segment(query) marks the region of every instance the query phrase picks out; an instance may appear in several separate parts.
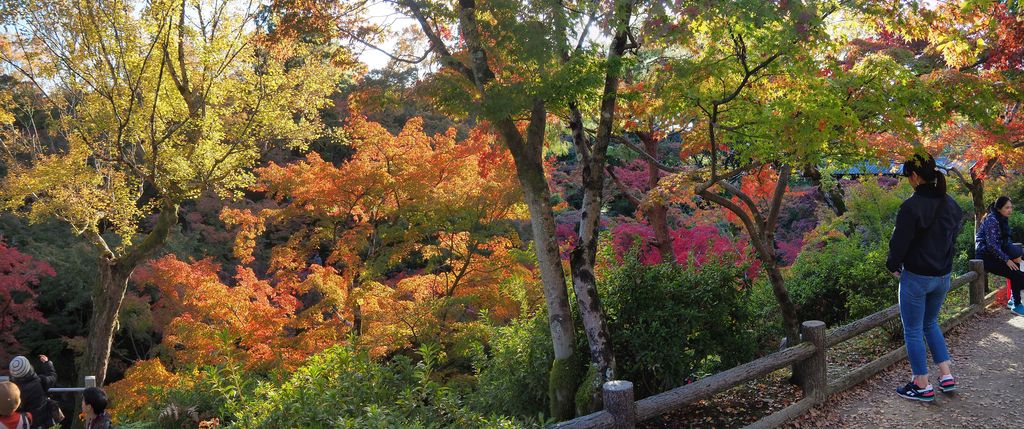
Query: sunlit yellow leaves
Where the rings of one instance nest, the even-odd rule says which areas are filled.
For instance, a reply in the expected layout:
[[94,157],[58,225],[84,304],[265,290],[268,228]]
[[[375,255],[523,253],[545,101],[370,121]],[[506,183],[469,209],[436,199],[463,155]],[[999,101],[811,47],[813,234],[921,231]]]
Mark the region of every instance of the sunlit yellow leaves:
[[0,129],[13,123],[15,119],[14,115],[11,111],[14,105],[12,94],[5,92],[0,92]]
[[[198,2],[155,1],[145,5],[119,0],[30,0],[16,17],[19,23],[4,45],[3,59],[23,73],[26,80],[48,82],[47,101],[60,132],[67,138],[71,150],[61,154],[33,155],[32,163],[14,168],[4,184],[6,207],[20,210],[23,204],[34,219],[57,217],[73,223],[79,231],[96,230],[101,222],[112,223],[124,246],[130,244],[142,219],[159,206],[173,207],[209,190],[228,197],[255,183],[252,168],[264,153],[275,147],[302,148],[324,131],[318,112],[328,104],[342,70],[319,61],[312,47],[289,39],[291,56],[273,55],[270,45],[255,43],[262,35],[253,22],[257,11],[251,3],[235,0],[202,0]],[[140,205],[143,188],[155,197]],[[0,124],[9,123],[8,115],[0,115]]]
[[28,201],[34,201],[29,217],[33,221],[44,221],[53,217],[64,220],[81,232],[95,229],[100,219],[107,219],[118,233],[124,234],[129,240],[136,227],[136,222],[142,212],[136,202],[142,190],[138,180],[94,157],[91,161],[83,145],[74,145],[70,153],[62,155],[42,155],[29,167],[14,166],[0,188],[0,196],[6,209],[18,211]]

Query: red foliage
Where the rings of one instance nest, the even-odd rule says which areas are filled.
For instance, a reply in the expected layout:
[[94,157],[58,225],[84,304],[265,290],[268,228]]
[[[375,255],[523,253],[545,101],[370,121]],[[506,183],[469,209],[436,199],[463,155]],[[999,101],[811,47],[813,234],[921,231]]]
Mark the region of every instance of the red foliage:
[[[699,266],[708,261],[709,257],[724,257],[738,266],[747,268],[747,276],[754,279],[760,270],[760,263],[745,244],[741,244],[741,240],[731,239],[720,232],[714,225],[700,224],[690,228],[680,228],[669,231],[673,239],[672,251],[677,264]],[[653,244],[654,234],[650,226],[640,223],[627,222],[616,225],[612,230],[612,245],[617,257],[620,258],[631,249],[634,243],[640,242],[639,257],[643,264],[651,265],[663,262],[661,254]]]
[[997,1],[993,6],[990,15],[994,23],[994,27],[990,32],[994,40],[991,41],[992,45],[988,50],[988,55],[985,62],[986,68],[998,70],[1019,70],[1024,62],[1024,21],[1019,18],[1017,14],[1009,10],[1006,4]]
[[0,362],[5,362],[16,354],[24,351],[15,336],[19,327],[24,323],[30,321],[45,322],[43,316],[36,308],[34,301],[37,295],[32,286],[37,286],[41,277],[56,275],[52,267],[44,261],[37,260],[0,241]]
[[645,192],[650,190],[649,181],[650,176],[647,163],[641,159],[637,159],[627,164],[623,167],[613,167],[613,171],[615,175],[630,191],[637,190]]

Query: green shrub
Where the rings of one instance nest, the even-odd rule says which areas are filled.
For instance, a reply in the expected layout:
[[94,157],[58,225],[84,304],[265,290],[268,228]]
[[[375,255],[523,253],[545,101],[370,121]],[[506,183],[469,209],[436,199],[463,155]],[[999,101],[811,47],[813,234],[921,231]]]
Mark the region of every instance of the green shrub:
[[197,421],[208,420],[237,414],[244,411],[241,407],[245,398],[252,395],[260,376],[234,366],[219,367],[208,366],[200,368],[186,369],[179,371],[180,383],[172,387],[150,387],[151,401],[140,409],[120,410],[116,417],[120,420],[117,427],[129,427],[153,429],[188,429],[196,427]]
[[341,346],[336,346],[312,358],[294,373],[280,386],[264,383],[241,402],[227,427],[236,428],[418,428],[467,427],[512,428],[525,425],[511,419],[491,417],[470,410],[458,394],[432,379],[432,368],[439,358],[436,350],[425,348],[422,361],[416,364],[404,356],[399,356],[385,364],[375,362],[366,355]]
[[554,359],[546,313],[538,312],[532,315],[513,320],[509,325],[500,327],[488,326],[489,334],[488,347],[479,346],[474,362],[477,374],[477,389],[470,396],[474,408],[492,414],[534,418],[539,413],[547,411],[549,406],[548,391],[548,372]]
[[622,264],[610,271],[601,282],[610,332],[621,378],[634,382],[641,397],[684,384],[688,380],[748,361],[754,356],[757,346],[752,328],[755,323],[743,301],[748,294],[742,291],[743,269],[721,261],[710,261],[698,267],[669,264],[646,266],[639,261],[635,250],[623,258]]
[[761,275],[754,281],[742,304],[748,311],[752,320],[757,321],[749,326],[753,331],[753,336],[757,344],[758,353],[770,353],[778,350],[785,335],[782,325],[782,319],[778,303],[771,284],[767,276]]
[[862,236],[855,234],[848,237],[831,238],[820,247],[814,246],[804,249],[788,272],[787,286],[793,301],[797,304],[801,320],[822,320],[829,326],[836,326],[872,313],[897,301],[896,280],[884,269],[888,246],[886,242],[877,241],[864,245]]

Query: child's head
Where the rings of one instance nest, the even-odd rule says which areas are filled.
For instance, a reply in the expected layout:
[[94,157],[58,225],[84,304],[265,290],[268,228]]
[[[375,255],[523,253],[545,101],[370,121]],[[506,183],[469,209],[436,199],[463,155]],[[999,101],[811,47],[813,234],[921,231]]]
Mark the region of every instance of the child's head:
[[14,413],[20,405],[20,390],[17,385],[12,382],[6,381],[0,383],[0,417],[4,417],[9,416]]
[[90,411],[95,415],[103,414],[108,404],[107,397],[104,391],[96,387],[89,387],[84,390],[83,395],[82,407],[86,412]]
[[20,380],[29,378],[33,376],[35,372],[28,359],[23,356],[17,356],[9,363],[9,369],[12,376],[15,380]]

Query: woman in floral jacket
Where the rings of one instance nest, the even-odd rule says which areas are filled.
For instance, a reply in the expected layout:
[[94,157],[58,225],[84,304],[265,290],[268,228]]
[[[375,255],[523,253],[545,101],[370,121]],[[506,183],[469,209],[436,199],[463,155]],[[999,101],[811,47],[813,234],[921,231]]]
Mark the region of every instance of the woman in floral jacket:
[[1007,196],[1001,196],[989,206],[989,212],[984,218],[981,226],[976,235],[976,253],[979,258],[983,259],[986,271],[1009,279],[1011,284],[1012,298],[1008,301],[1008,305],[1016,314],[1024,315],[1024,308],[1021,304],[1021,291],[1024,287],[1024,273],[1020,269],[1021,258],[1024,254],[1024,250],[1010,242],[1009,216],[1013,213],[1013,203]]

